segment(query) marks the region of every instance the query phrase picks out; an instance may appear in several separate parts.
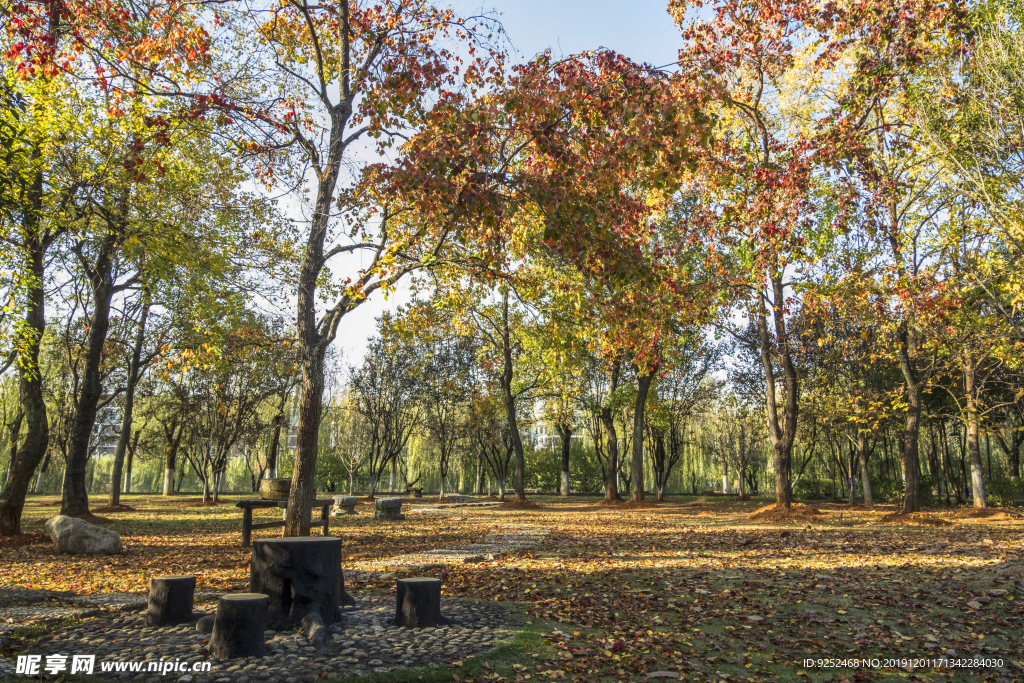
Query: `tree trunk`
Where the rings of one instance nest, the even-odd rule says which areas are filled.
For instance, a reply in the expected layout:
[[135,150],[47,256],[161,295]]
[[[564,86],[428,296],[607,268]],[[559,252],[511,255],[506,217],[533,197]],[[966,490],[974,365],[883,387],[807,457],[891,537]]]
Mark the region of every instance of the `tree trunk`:
[[508,291],[503,292],[501,337],[503,349],[503,369],[500,382],[506,410],[507,421],[515,456],[515,468],[513,485],[517,502],[525,500],[525,462],[523,444],[519,433],[515,400],[512,390],[513,375],[514,371],[508,300]]
[[124,481],[123,492],[126,493],[130,493],[132,488],[132,470],[134,457],[141,432],[141,430],[136,430],[133,436],[133,443],[129,445]]
[[570,472],[569,468],[572,430],[570,424],[557,424],[555,427],[559,434],[561,442],[561,489],[560,494],[565,497],[570,496]]
[[483,457],[482,452],[478,451],[476,466],[476,472],[474,490],[474,494],[478,496],[482,495],[483,477]]
[[267,466],[265,476],[268,479],[277,478],[277,467],[279,451],[280,434],[284,417],[284,406],[287,400],[287,392],[281,396],[277,412],[272,421],[270,441],[268,445],[267,458]]
[[[51,450],[48,448],[36,480],[35,493],[38,494],[43,493],[43,488],[45,477],[51,457]],[[11,453],[12,455],[16,452],[16,448],[12,445]]]
[[163,496],[172,496],[174,493],[174,480],[176,468],[176,458],[181,439],[184,432],[184,425],[180,421],[176,424],[172,423],[171,428],[168,432],[165,426],[165,435],[167,438],[167,443],[165,449],[165,468],[163,490]]
[[739,495],[740,499],[744,499],[746,497],[745,490],[745,483],[744,479],[745,475],[745,472],[742,468],[739,472],[738,486],[739,490]]
[[[605,501],[616,501],[621,500],[618,484],[619,456],[617,434],[610,406],[606,404],[600,409],[600,418],[605,434],[608,454],[605,475]],[[609,386],[609,400],[617,388],[619,373],[619,366],[617,362],[612,367]]]
[[905,382],[905,390],[908,404],[904,434],[903,455],[904,502],[902,512],[909,513],[920,511],[919,488],[919,431],[920,427],[922,384],[917,378],[908,348],[910,336],[905,323],[901,323],[898,333],[898,355]]
[[[300,348],[302,379],[301,390],[298,405],[298,424],[294,466],[285,518],[285,536],[309,536],[312,504],[316,494],[315,470],[318,453],[319,426],[321,419],[324,382],[323,362],[326,345],[303,343],[300,334]],[[369,496],[373,497],[376,485],[376,476]],[[312,331],[317,332],[314,324]]]
[[634,410],[633,439],[632,450],[631,475],[632,482],[631,501],[641,501],[645,500],[644,477],[644,418],[647,396],[655,374],[654,368],[643,374],[638,374],[638,390]]
[[140,374],[141,354],[145,338],[145,329],[150,307],[148,303],[143,306],[138,324],[138,328],[127,378],[121,430],[117,444],[112,472],[111,490],[107,505],[116,506],[120,504],[121,482],[121,475],[128,443],[131,437],[135,394]]
[[868,441],[866,433],[859,433],[857,441],[858,455],[860,466],[864,505],[869,508],[873,506],[873,501],[868,466]]
[[965,390],[967,401],[967,423],[966,434],[970,463],[973,504],[974,508],[986,508],[986,497],[982,463],[979,440],[979,427],[975,362],[973,358],[965,354],[964,367]]
[[723,456],[722,461],[722,489],[723,494],[730,494],[729,484],[728,467],[728,463]]
[[505,479],[502,477],[498,477],[496,482],[499,494],[498,500],[504,502],[505,500]]
[[[789,346],[783,309],[784,295],[784,285],[781,277],[770,277],[773,294],[773,318],[778,349],[774,348],[767,326],[767,313],[764,295],[759,295],[757,321],[761,358],[766,380],[767,425],[774,452],[776,508],[789,508],[793,502],[791,477],[792,459],[792,449],[795,438],[798,415],[798,378]],[[773,352],[781,357],[784,382],[783,387],[784,408],[781,423],[776,397],[775,371],[772,361]]]
[[30,275],[27,279],[27,308],[19,353],[19,392],[26,428],[25,436],[11,459],[8,478],[0,495],[0,537],[21,534],[20,523],[27,493],[33,474],[47,451],[49,432],[46,406],[43,394],[42,377],[38,365],[41,341],[45,331],[45,285],[44,258],[50,241],[43,233],[40,221],[43,187],[42,171],[36,173],[28,193],[29,209],[23,222],[26,246],[27,267]]
[[68,454],[60,514],[75,517],[88,514],[89,508],[86,475],[90,444],[103,389],[100,371],[103,355],[103,350],[109,327],[110,305],[114,291],[113,272],[114,255],[123,235],[123,229],[108,228],[95,262],[90,269],[89,277],[93,296],[93,311],[90,318],[81,387],[76,406],[75,416],[68,442]]

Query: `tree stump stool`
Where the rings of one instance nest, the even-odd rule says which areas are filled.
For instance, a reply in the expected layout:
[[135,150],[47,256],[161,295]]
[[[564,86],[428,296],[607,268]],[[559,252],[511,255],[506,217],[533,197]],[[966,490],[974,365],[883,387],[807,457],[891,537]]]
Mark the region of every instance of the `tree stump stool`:
[[161,577],[152,577],[146,619],[147,626],[155,627],[175,625],[193,621],[193,604],[196,582],[196,576],[163,576]]
[[291,482],[291,478],[272,478],[270,479],[261,479],[259,485],[259,499],[264,500],[287,501],[290,493]]
[[357,514],[356,507],[358,504],[358,498],[354,496],[338,495],[333,497],[334,503],[335,504],[334,511],[335,515],[344,514]]
[[211,655],[219,659],[228,659],[242,657],[261,657],[265,655],[264,634],[267,628],[267,617],[270,598],[266,594],[252,593],[223,595],[219,600],[208,648]]
[[379,498],[375,500],[375,520],[401,520],[405,519],[405,515],[401,513],[402,499],[399,497],[391,497],[387,498]]
[[441,580],[427,577],[417,577],[397,580],[396,614],[394,621],[395,625],[409,628],[435,626],[454,623],[441,614],[440,604]]
[[250,569],[250,591],[269,595],[268,621],[269,627],[276,630],[282,630],[299,624],[304,616],[312,611],[318,613],[324,624],[329,626],[339,621],[341,557],[342,541],[337,537],[290,537],[254,540]]

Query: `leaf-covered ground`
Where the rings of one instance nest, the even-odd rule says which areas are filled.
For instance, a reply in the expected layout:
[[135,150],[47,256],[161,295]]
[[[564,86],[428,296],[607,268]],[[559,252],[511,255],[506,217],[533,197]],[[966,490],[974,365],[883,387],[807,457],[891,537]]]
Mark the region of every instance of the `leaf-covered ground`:
[[[878,521],[893,509],[850,510],[838,505],[817,506],[826,514],[813,522],[785,525],[749,522],[749,515],[766,502],[718,498],[697,506],[678,499],[653,509],[624,510],[591,505],[592,501],[574,497],[568,502],[544,498],[542,510],[459,508],[445,517],[410,514],[405,522],[372,522],[366,506],[360,516],[339,518],[331,532],[345,538],[346,566],[357,569],[367,560],[476,542],[501,525],[527,523],[550,528],[550,539],[531,550],[494,561],[427,570],[444,579],[447,594],[518,603],[544,632],[536,647],[517,658],[483,658],[428,675],[429,681],[648,680],[649,673],[692,681],[844,681],[907,680],[936,681],[1024,681],[1024,536],[1024,523],[1012,518],[995,521],[957,518],[949,527],[882,525]],[[195,572],[202,587],[236,589],[246,584],[248,552],[240,547],[240,514],[230,501],[218,507],[184,508],[182,501],[132,496],[135,513],[109,513],[127,548],[123,556],[86,558],[59,555],[47,543],[0,549],[3,583],[82,592],[146,591],[150,575]],[[949,662],[987,660],[991,666],[960,668],[931,666],[941,657]],[[868,660],[868,664],[827,668],[806,660]],[[25,518],[44,519],[57,510],[35,502]],[[380,575],[361,587],[390,589],[395,578]],[[259,518],[273,519],[281,513],[264,511]]]

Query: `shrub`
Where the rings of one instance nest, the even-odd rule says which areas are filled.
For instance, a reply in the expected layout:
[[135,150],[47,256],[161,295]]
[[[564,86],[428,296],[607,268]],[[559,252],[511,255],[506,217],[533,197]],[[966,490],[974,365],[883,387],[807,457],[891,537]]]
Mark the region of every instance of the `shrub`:
[[[897,506],[902,505],[904,498],[904,480],[900,479],[883,480],[878,483],[875,490],[879,495]],[[921,475],[919,479],[919,498],[921,506],[931,506],[935,504],[935,488],[938,482],[936,477],[929,475]]]
[[1014,501],[1024,499],[1024,481],[1019,480],[1015,481],[1007,480],[1002,481],[986,482],[986,500],[988,504],[1001,507],[1010,507],[1014,505]]
[[794,487],[793,492],[794,499],[815,500],[828,499],[832,497],[832,481],[825,479],[815,479],[801,478]]

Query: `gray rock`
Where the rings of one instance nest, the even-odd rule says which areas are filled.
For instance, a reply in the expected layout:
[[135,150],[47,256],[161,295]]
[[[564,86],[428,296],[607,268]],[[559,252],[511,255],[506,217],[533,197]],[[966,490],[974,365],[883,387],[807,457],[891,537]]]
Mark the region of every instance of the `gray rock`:
[[196,632],[207,634],[212,634],[215,619],[215,615],[207,615],[196,621]]
[[120,536],[114,531],[88,523],[83,520],[63,515],[58,515],[46,521],[45,528],[53,542],[61,552],[72,554],[113,554],[122,552],[123,546]]

